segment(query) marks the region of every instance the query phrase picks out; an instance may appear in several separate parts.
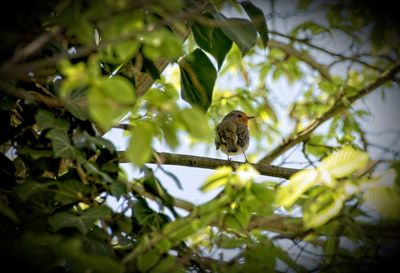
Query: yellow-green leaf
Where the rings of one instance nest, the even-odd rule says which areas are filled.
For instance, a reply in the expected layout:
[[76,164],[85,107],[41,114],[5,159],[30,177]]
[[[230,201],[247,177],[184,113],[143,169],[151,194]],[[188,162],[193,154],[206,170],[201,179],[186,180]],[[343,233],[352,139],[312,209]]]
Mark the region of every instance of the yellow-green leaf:
[[144,164],[151,156],[151,144],[153,136],[156,132],[156,128],[155,124],[149,121],[142,121],[136,125],[132,132],[131,140],[128,148],[126,154],[129,160],[133,163],[140,166]]
[[374,209],[380,213],[384,218],[398,220],[400,219],[400,192],[394,188],[390,187],[382,186],[375,186],[365,193],[364,198],[367,204]]
[[288,184],[279,188],[277,192],[276,199],[277,204],[286,207],[290,207],[304,192],[317,183],[319,175],[318,170],[303,170],[292,175],[290,179]]
[[206,192],[215,189],[215,188],[223,186],[228,183],[229,179],[229,178],[232,174],[232,168],[227,166],[224,166],[217,169],[216,170],[213,174],[208,177],[204,183],[201,188],[201,191]]
[[310,204],[307,208],[303,208],[304,212],[303,221],[304,226],[306,229],[315,228],[320,226],[326,223],[334,217],[339,213],[343,206],[343,198],[339,195],[335,194],[333,191],[327,190],[319,195],[314,201],[309,203]]
[[103,129],[109,129],[114,124],[120,121],[125,114],[132,108],[136,98],[133,85],[126,79],[122,77],[116,76],[110,79],[104,78],[97,81],[91,86],[88,94],[89,110],[92,117]]
[[356,171],[364,168],[367,166],[369,157],[367,153],[360,151],[356,150],[351,147],[345,147],[337,152],[336,152],[322,160],[320,168],[328,170],[333,177],[338,178],[342,178],[350,175]]

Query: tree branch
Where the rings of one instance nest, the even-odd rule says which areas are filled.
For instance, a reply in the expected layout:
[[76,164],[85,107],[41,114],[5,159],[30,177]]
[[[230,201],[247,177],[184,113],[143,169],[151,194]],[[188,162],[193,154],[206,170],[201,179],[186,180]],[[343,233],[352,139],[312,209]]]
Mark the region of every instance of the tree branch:
[[[290,236],[297,236],[300,234],[304,234],[306,231],[303,226],[302,222],[302,218],[296,217],[287,216],[279,215],[274,215],[267,217],[261,217],[257,216],[252,219],[247,229],[249,230],[258,229],[267,230],[273,232],[277,232],[283,235]],[[388,238],[393,238],[400,239],[400,227],[399,223],[392,223],[394,224],[386,223],[358,223],[363,231],[365,236],[371,237]],[[351,232],[344,230],[343,236],[352,236]]]
[[[157,163],[167,165],[174,165],[199,168],[214,169],[221,166],[231,166],[235,167],[244,163],[237,161],[231,161],[213,158],[202,157],[190,155],[181,154],[161,153],[157,153],[157,158],[153,157],[148,163]],[[288,168],[270,165],[260,164],[250,164],[263,175],[275,177],[288,179],[291,175],[301,170],[299,169]],[[120,154],[120,163],[129,163],[129,162],[122,151]]]
[[357,58],[359,56],[348,56],[327,50],[328,49],[313,44],[309,42],[309,41],[305,39],[301,39],[291,36],[287,35],[274,31],[270,31],[271,34],[277,35],[285,38],[305,45],[313,49],[315,49],[331,56],[336,57],[342,60],[346,60],[358,63],[367,67],[371,69],[375,70],[379,72],[384,72],[381,68],[374,66]]
[[400,61],[396,61],[391,67],[386,70],[373,82],[369,84],[358,92],[356,95],[347,98],[343,98],[334,104],[331,109],[326,112],[321,116],[309,124],[306,128],[301,131],[297,133],[293,133],[290,137],[283,141],[281,145],[277,147],[265,157],[258,161],[258,164],[269,164],[275,160],[278,156],[287,151],[299,143],[306,140],[310,136],[313,131],[326,121],[341,112],[348,108],[348,105],[353,103],[357,100],[363,97],[382,85],[387,81],[394,77],[400,70]]

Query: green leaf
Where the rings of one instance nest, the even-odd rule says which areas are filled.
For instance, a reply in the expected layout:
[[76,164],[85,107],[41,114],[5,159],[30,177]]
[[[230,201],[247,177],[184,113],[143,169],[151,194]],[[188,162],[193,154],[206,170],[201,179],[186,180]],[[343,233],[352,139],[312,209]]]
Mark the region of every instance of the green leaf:
[[323,135],[316,135],[314,134],[307,140],[306,145],[306,152],[318,157],[325,155],[330,152],[330,150],[326,145],[324,141],[325,139]]
[[81,182],[77,180],[70,180],[66,181],[61,181],[56,184],[58,188],[58,189],[55,195],[55,200],[63,205],[73,203],[82,200],[82,199],[86,194],[90,192],[90,188]]
[[313,186],[318,182],[318,175],[319,177],[318,171],[314,170],[307,170],[307,169],[298,172],[291,176],[288,184],[279,188],[276,195],[276,202],[280,205],[285,207],[289,207],[306,191]]
[[172,272],[170,273],[179,272],[183,272],[182,266],[177,263],[176,264],[176,259],[174,256],[170,256],[170,255],[161,260],[156,266],[156,267],[151,270],[151,273],[159,273]]
[[197,105],[206,112],[211,104],[212,100],[214,86],[217,76],[217,72],[214,66],[205,53],[201,49],[197,49],[183,58],[179,63],[181,78],[181,95],[184,100],[193,105]]
[[139,256],[137,261],[137,265],[140,272],[147,272],[155,266],[160,259],[161,257],[159,252],[155,249],[154,249],[144,254]]
[[126,152],[127,158],[133,163],[139,166],[141,166],[148,161],[151,155],[151,145],[153,136],[156,132],[156,128],[155,124],[148,120],[144,120],[139,122],[138,122],[132,132],[129,146]]
[[400,219],[400,192],[395,188],[388,187],[384,186],[377,186],[370,189],[365,193],[364,198],[367,204],[374,209],[380,213],[383,217],[387,219],[398,220]]
[[128,193],[128,187],[124,182],[119,180],[114,180],[109,187],[110,191],[112,195],[118,198]]
[[308,205],[303,207],[304,214],[303,219],[303,224],[306,229],[315,228],[322,226],[338,214],[342,210],[344,200],[342,196],[337,194],[331,190],[326,189],[314,199],[307,203]]
[[192,30],[193,36],[198,46],[212,55],[217,61],[219,70],[221,68],[227,54],[232,46],[232,41],[224,34],[220,28],[210,27],[196,23],[192,24]]
[[133,107],[136,100],[135,90],[132,84],[125,78],[119,76],[115,76],[111,79],[103,78],[95,82],[91,87],[88,94],[89,111],[93,119],[105,130],[110,128],[114,124],[118,123],[129,111]]
[[269,39],[268,27],[265,18],[263,11],[250,2],[246,1],[244,1],[240,3],[252,21],[252,22],[261,38],[265,47],[267,46],[267,43]]
[[49,138],[52,142],[52,146],[54,154],[56,157],[67,158],[71,158],[76,159],[81,156],[81,152],[76,148],[72,145],[69,137],[66,131],[58,129],[52,129],[46,134],[46,138]]
[[256,45],[257,37],[257,31],[253,24],[249,21],[245,19],[239,18],[225,18],[221,13],[217,13],[213,15],[215,19],[219,20],[221,29],[226,36],[238,45],[238,46],[243,55]]
[[232,168],[227,166],[224,166],[217,168],[215,172],[207,178],[205,182],[203,184],[200,189],[201,191],[206,192],[210,191],[218,187],[225,186],[228,182],[232,174]]
[[15,190],[18,197],[22,202],[26,202],[31,196],[37,193],[47,190],[50,186],[54,185],[54,183],[41,183],[30,181],[25,181],[24,183],[18,184]]
[[238,237],[228,236],[222,233],[219,237],[218,239],[219,247],[222,248],[230,249],[239,248],[246,244],[247,240],[247,239],[240,237]]
[[354,148],[347,146],[339,151],[334,153],[323,159],[319,167],[319,168],[328,170],[333,177],[338,178],[342,178],[350,175],[356,171],[364,168],[367,166],[369,158],[367,153],[360,151],[354,149]]
[[178,113],[177,117],[184,125],[191,136],[199,139],[206,140],[210,139],[210,137],[214,134],[207,120],[209,118],[205,114],[196,107],[192,107],[194,108],[189,108],[183,109]]
[[35,120],[39,128],[39,130],[42,130],[52,128],[63,129],[65,130],[69,128],[69,123],[65,120],[56,118],[53,113],[43,110],[39,110],[37,114],[35,116]]
[[183,55],[183,45],[181,40],[167,29],[163,28],[161,29],[157,29],[153,31],[147,32],[140,37],[144,45],[143,48],[143,55],[147,58],[154,61],[161,57],[171,60],[175,60]]
[[76,117],[81,120],[87,120],[89,115],[87,107],[87,95],[88,91],[87,86],[84,86],[79,88],[72,90],[67,94],[63,97],[63,101],[65,104],[68,110]]
[[143,27],[144,27],[142,15],[134,11],[129,11],[124,13],[120,13],[110,18],[103,26],[100,30],[100,34],[105,41],[110,40],[118,40],[118,42],[104,44],[100,43],[100,59],[108,63],[117,64],[124,63],[132,59],[138,51],[141,43],[137,38],[137,33],[142,31]]
[[92,207],[82,212],[81,215],[77,215],[67,212],[61,212],[54,215],[49,218],[49,223],[55,231],[64,228],[76,228],[80,230],[83,234],[87,234],[90,229],[94,223],[98,220],[111,218],[111,211],[108,207],[104,206],[95,206],[97,207]]

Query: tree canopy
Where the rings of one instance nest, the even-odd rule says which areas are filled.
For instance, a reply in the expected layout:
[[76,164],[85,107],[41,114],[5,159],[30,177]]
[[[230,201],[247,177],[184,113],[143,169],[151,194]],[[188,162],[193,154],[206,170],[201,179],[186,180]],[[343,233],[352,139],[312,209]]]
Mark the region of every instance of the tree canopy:
[[[3,38],[0,48],[0,175],[0,243],[2,267],[11,272],[354,272],[377,271],[384,264],[395,263],[400,241],[400,162],[397,142],[377,143],[371,140],[374,133],[363,128],[372,114],[365,101],[368,96],[380,92],[383,101],[398,91],[400,64],[400,38],[395,14],[389,8],[384,15],[375,6],[359,1],[303,1],[285,3],[281,1],[185,0],[107,1],[42,0],[29,3],[14,1],[2,9],[0,32]],[[214,158],[214,127],[228,111],[239,109],[257,117],[250,125],[252,145],[248,155],[250,163]],[[218,192],[210,199],[196,205],[190,198],[179,198],[170,193],[170,182],[182,190],[191,182],[191,178],[180,179],[179,170],[169,169],[168,165],[210,169],[212,173],[201,178],[202,184],[198,190],[205,193]],[[126,149],[120,150],[105,134],[111,130],[123,130],[128,141]],[[383,140],[387,134],[399,139],[400,130],[393,124],[393,130],[374,132]],[[138,175],[132,178],[122,166],[126,162],[138,170]],[[293,164],[289,160],[294,153],[300,162]],[[200,146],[206,148],[204,154],[197,153]],[[118,206],[111,205],[110,199],[118,201]],[[188,154],[176,153],[183,147]]]

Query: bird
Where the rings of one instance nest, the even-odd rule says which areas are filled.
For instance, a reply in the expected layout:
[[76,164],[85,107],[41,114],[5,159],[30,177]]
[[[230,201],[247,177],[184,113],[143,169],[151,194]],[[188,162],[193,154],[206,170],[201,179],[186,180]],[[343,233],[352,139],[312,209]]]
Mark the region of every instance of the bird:
[[249,145],[250,139],[248,127],[248,121],[256,116],[249,116],[243,112],[238,110],[233,110],[225,116],[221,122],[217,125],[216,129],[215,140],[216,150],[220,149],[222,152],[228,156],[228,160],[231,160],[229,155],[237,155],[242,153],[245,157],[245,161],[248,162],[245,152],[247,151]]

